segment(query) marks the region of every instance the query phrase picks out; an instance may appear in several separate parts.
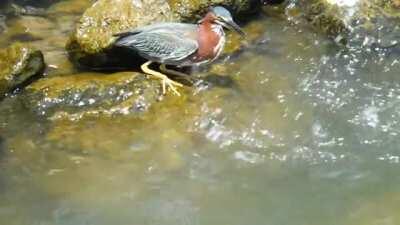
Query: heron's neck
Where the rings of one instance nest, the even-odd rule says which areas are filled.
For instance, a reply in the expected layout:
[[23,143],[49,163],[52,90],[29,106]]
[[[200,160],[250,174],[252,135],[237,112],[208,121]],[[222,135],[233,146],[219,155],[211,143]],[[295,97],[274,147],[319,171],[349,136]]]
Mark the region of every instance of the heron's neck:
[[217,24],[212,21],[208,20],[204,20],[199,24],[198,35],[198,39],[197,39],[199,47],[198,50],[198,54],[199,58],[204,60],[206,59],[210,60],[213,59],[219,55],[223,47],[225,42],[225,38],[223,28],[221,25]]
[[[212,32],[220,38],[225,36],[223,26],[215,22],[214,18],[209,12],[199,23],[199,30],[200,34],[204,35],[204,34]],[[210,33],[209,35],[211,35]]]

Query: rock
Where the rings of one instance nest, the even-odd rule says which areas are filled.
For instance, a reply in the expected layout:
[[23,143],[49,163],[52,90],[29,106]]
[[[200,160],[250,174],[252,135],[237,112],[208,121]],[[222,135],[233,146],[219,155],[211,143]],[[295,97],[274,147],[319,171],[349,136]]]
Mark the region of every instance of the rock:
[[285,0],[261,0],[262,3],[267,5],[268,4],[272,5],[279,4],[283,3]]
[[[67,53],[65,50],[65,45],[68,40],[69,35],[72,31],[76,21],[80,15],[76,14],[80,7],[85,7],[83,3],[88,4],[89,0],[81,1],[74,0],[72,1],[62,1],[51,6],[46,12],[47,17],[25,16],[12,17],[7,19],[7,27],[0,37],[0,46],[6,46],[14,41],[29,42],[29,45],[38,49],[41,49],[44,55],[44,58],[48,66],[45,72],[46,76],[62,75],[75,73],[75,69],[73,65],[70,61]],[[85,10],[82,8],[79,10],[83,11]],[[0,31],[1,29],[1,20],[0,22]]]
[[[45,139],[47,143],[51,143],[55,146],[65,146],[63,149],[73,150],[75,153],[80,150],[82,154],[86,156],[99,157],[117,162],[127,161],[134,162],[136,157],[146,155],[152,157],[156,157],[159,165],[163,167],[163,171],[179,170],[184,164],[182,157],[173,146],[178,146],[187,148],[192,147],[190,143],[191,135],[182,130],[171,127],[168,129],[155,129],[150,133],[143,133],[144,128],[148,128],[157,121],[159,125],[166,122],[156,118],[142,120],[131,117],[120,117],[116,118],[108,117],[98,117],[93,123],[93,119],[87,118],[79,121],[61,120],[53,121],[49,127],[49,131],[46,135]],[[152,142],[153,137],[157,137],[157,144]],[[112,139],[109,138],[112,133]],[[139,160],[135,163],[141,163]]]
[[109,62],[113,57],[108,57],[105,51],[114,40],[113,34],[138,26],[146,25],[153,22],[162,21],[170,21],[174,19],[167,3],[163,0],[136,1],[128,0],[113,1],[111,0],[100,0],[85,12],[78,23],[75,31],[67,45],[67,49],[72,57],[73,61],[79,65],[100,66]]
[[0,38],[0,42],[9,43],[15,40],[24,41],[29,41],[45,39],[51,36],[56,28],[56,24],[47,19],[42,17],[28,16],[20,16],[11,19],[7,21],[8,28],[4,34]]
[[160,85],[159,80],[149,79],[144,75],[138,73],[128,72],[123,72],[112,74],[86,73],[54,77],[41,79],[27,87],[22,95],[22,100],[27,107],[37,114],[55,119],[59,118],[78,119],[86,115],[105,115],[109,116],[117,114],[138,114],[147,110],[159,97],[159,89]]
[[168,21],[197,20],[199,15],[203,15],[210,5],[220,4],[228,6],[235,12],[248,12],[256,8],[256,3],[261,3],[257,0],[240,0],[238,1],[228,0],[153,0],[146,1],[140,0],[122,0],[118,1],[104,0],[99,0],[85,12],[79,21],[76,28],[67,45],[67,49],[73,62],[79,66],[99,67],[137,65],[143,61],[135,62],[132,58],[137,60],[137,57],[127,54],[119,49],[109,49],[115,39],[113,34],[137,27],[146,25],[157,22]]
[[48,14],[56,17],[60,15],[61,14],[80,14],[84,12],[84,10],[88,8],[92,4],[93,0],[70,0],[68,1],[62,1],[57,3],[50,6],[48,10]]
[[[400,208],[399,201],[400,203],[400,196],[397,191],[389,191],[385,190],[385,191],[374,193],[374,194],[353,206],[348,215],[343,217],[344,221],[340,221],[341,224],[355,225],[359,225],[361,224],[366,225],[389,224],[400,224],[400,215],[396,212],[399,212]],[[394,172],[389,172],[389,173],[394,175]]]
[[[9,0],[9,2],[14,2],[16,4],[20,5],[24,5],[37,7],[39,6],[44,7],[48,7],[48,6],[57,2],[61,0],[15,0],[11,1]],[[7,3],[7,0],[6,1]]]
[[5,16],[0,14],[0,34],[2,34],[7,28],[6,22],[4,21],[6,21],[6,17]]
[[23,42],[29,42],[29,45],[37,49],[41,49],[44,55],[44,59],[49,66],[45,73],[47,75],[71,74],[74,70],[72,63],[68,60],[68,55],[65,51],[65,44],[68,39],[68,34],[71,30],[72,24],[66,21],[69,19],[73,21],[76,18],[66,15],[61,15],[53,20],[44,17],[22,16],[13,18],[8,21],[8,28],[0,37],[0,45],[5,46],[16,40]]
[[12,16],[28,15],[31,16],[44,16],[46,13],[44,9],[43,8],[39,8],[28,5],[29,6],[23,6],[16,4],[11,3],[6,6],[4,10],[5,14]]
[[400,17],[398,11],[398,0],[354,0],[350,1],[336,0],[301,0],[296,2],[295,7],[291,4],[287,11],[292,11],[300,10],[303,17],[307,19],[314,27],[331,36],[337,40],[350,46],[372,46],[389,47],[397,45],[399,41],[400,23]]
[[0,94],[1,96],[23,84],[35,76],[40,75],[43,70],[45,66],[43,56],[41,52],[23,44],[17,43],[7,48],[0,51]]
[[5,153],[5,144],[4,137],[3,139],[0,135],[0,160],[2,159]]
[[194,22],[201,18],[201,15],[204,15],[208,10],[210,6],[215,5],[222,5],[228,7],[233,14],[248,13],[253,12],[259,9],[261,4],[261,0],[201,0],[167,0],[170,6],[176,17],[183,21],[190,21]]

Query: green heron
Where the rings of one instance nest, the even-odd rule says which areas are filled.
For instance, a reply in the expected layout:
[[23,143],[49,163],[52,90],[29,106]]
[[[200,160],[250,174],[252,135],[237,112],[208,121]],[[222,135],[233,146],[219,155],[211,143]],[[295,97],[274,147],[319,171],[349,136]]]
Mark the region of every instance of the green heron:
[[[162,80],[163,95],[166,91],[166,84],[175,94],[180,95],[175,87],[181,87],[181,84],[168,78],[165,74],[169,74],[186,77],[186,74],[173,70],[167,68],[166,65],[176,66],[177,67],[196,66],[211,62],[219,56],[224,46],[225,38],[224,28],[226,28],[234,30],[243,36],[245,35],[238,25],[234,22],[229,11],[223,7],[219,6],[210,9],[208,13],[197,24],[175,23],[160,23],[138,28],[127,32],[116,34],[117,38],[114,45],[120,47],[127,48],[136,52],[148,61],[140,67],[147,74],[152,75]],[[153,61],[160,64],[160,72],[150,69],[149,66]]]

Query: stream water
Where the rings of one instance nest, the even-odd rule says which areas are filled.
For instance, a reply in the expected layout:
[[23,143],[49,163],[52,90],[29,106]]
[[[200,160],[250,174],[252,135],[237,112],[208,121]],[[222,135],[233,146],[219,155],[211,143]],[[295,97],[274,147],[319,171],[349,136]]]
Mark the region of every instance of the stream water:
[[[208,76],[214,80],[209,88],[193,88],[183,105],[168,99],[142,117],[127,116],[90,118],[74,121],[49,121],[27,111],[16,96],[5,99],[0,104],[0,225],[11,225],[84,225],[134,224],[147,225],[213,225],[218,224],[241,225],[393,225],[400,224],[400,163],[400,70],[399,53],[388,49],[359,50],[340,47],[331,40],[307,27],[293,24],[286,19],[262,16],[256,22],[262,29],[262,36],[242,52],[219,63],[225,76]],[[66,21],[64,30],[72,29],[74,23]],[[62,55],[63,51],[61,47],[53,51]]]

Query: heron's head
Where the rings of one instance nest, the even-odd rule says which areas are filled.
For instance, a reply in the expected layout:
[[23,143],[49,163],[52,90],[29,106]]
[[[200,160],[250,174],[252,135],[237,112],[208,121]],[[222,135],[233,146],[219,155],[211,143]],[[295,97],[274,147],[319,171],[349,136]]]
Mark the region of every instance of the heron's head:
[[240,35],[245,36],[245,34],[243,30],[235,23],[230,12],[225,8],[221,6],[214,6],[216,7],[212,7],[206,17],[208,16],[213,23],[216,23],[228,29],[233,30],[240,34]]

